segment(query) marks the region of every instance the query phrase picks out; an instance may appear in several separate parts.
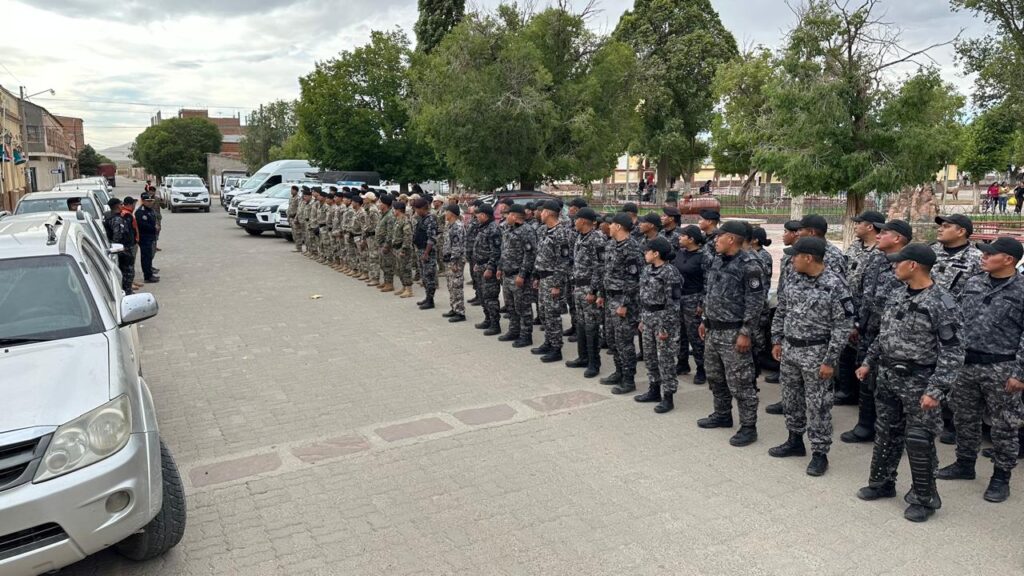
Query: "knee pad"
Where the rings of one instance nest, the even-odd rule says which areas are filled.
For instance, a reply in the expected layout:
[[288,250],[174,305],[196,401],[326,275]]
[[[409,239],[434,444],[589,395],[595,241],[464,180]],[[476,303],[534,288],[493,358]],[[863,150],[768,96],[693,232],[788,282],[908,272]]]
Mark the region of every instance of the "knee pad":
[[906,447],[908,452],[923,453],[925,452],[930,454],[933,447],[934,434],[928,430],[917,426],[912,426],[907,428],[906,437]]

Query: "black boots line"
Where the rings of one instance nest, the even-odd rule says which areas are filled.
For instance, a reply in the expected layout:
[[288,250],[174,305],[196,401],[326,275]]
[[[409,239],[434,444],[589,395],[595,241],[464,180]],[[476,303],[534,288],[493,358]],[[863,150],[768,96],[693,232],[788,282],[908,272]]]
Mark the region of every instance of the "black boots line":
[[[1009,482],[1012,471],[995,467],[989,483],[983,495],[984,499],[989,502],[1000,503],[1008,499],[1010,493]],[[975,461],[958,458],[954,463],[938,470],[935,475],[939,480],[972,480],[976,478]]]

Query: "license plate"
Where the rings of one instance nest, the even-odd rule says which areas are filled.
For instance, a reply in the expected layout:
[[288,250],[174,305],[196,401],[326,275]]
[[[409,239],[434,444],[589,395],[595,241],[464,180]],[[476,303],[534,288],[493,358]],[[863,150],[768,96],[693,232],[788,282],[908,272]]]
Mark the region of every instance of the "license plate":
[[246,224],[248,223],[248,219],[239,219],[238,222],[240,224]]

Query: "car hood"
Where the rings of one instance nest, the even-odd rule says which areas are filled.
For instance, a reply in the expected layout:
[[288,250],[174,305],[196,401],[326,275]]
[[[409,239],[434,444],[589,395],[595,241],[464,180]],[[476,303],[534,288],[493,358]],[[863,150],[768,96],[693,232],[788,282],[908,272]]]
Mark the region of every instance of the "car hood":
[[208,193],[207,189],[203,187],[175,187],[171,189],[172,194],[177,193],[190,192],[188,193],[197,192]]
[[58,426],[103,404],[110,400],[108,340],[103,333],[68,339],[6,348],[1,364],[4,376],[0,383],[4,409],[0,413],[0,432],[39,426]]
[[239,203],[238,207],[251,208],[255,208],[274,204],[287,203],[287,199],[268,198],[256,198],[252,199],[247,199]]

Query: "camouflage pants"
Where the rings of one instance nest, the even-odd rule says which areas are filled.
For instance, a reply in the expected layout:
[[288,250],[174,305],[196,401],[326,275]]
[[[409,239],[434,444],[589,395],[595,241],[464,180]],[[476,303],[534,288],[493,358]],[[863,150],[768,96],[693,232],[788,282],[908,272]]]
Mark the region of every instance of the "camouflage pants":
[[124,247],[123,252],[117,254],[117,259],[118,267],[121,273],[122,279],[121,286],[123,291],[127,294],[131,294],[133,290],[132,286],[134,281],[135,273],[135,259],[133,247]]
[[[611,336],[609,346],[613,351],[614,361],[617,369],[624,375],[636,375],[637,354],[634,341],[638,330],[639,316],[638,304],[633,296],[618,295],[606,300],[604,305],[609,311]],[[617,313],[617,309],[622,306],[626,307],[626,313],[624,317],[620,317]]]
[[[679,347],[678,343],[680,324],[678,317],[678,313],[674,308],[658,311],[641,311],[642,337],[644,344],[645,356],[644,360],[646,365],[649,384],[652,387],[660,385],[662,393],[676,393],[678,386],[678,379],[676,375],[676,364]],[[658,336],[664,333],[668,335],[667,339],[663,340]]]
[[304,242],[304,227],[296,226],[293,218],[292,221],[292,238],[295,245],[296,249],[301,250],[302,246]]
[[[414,282],[421,280],[422,262],[422,257],[424,250],[415,247],[413,251],[414,258],[409,261],[410,272]],[[435,281],[435,287],[436,285],[436,279]]]
[[570,317],[571,326],[577,326],[579,321],[575,298],[573,297],[574,287],[570,278],[565,283],[561,291],[566,298],[565,298]]
[[492,274],[490,279],[485,277],[483,268],[483,264],[478,264],[479,268],[476,273],[479,279],[480,295],[486,319],[496,321],[500,321],[500,308],[499,299],[501,288],[500,281]]
[[508,309],[510,326],[509,330],[511,333],[524,335],[532,333],[533,316],[530,295],[531,290],[528,285],[529,281],[524,281],[523,287],[516,287],[515,282],[518,276],[515,274],[503,275],[502,284],[503,291],[506,295],[505,304]]
[[423,285],[428,294],[433,294],[437,288],[437,255],[435,250],[431,249],[430,253],[425,262],[421,256],[419,260]]
[[752,354],[736,352],[735,345],[739,329],[707,329],[705,341],[705,365],[706,376],[714,398],[714,411],[719,414],[731,414],[733,397],[735,397],[739,414],[739,421],[742,426],[756,426],[758,401]]
[[394,258],[394,254],[390,247],[382,247],[380,255],[380,264],[382,272],[382,282],[386,284],[393,284],[395,273]]
[[307,252],[313,255],[319,255],[320,240],[318,228],[314,227],[307,228],[308,247]]
[[555,275],[540,279],[539,286],[539,301],[540,307],[543,311],[543,329],[545,336],[545,342],[554,349],[561,350],[563,343],[561,309],[561,296],[553,296],[550,291],[554,288],[563,288],[563,282],[556,282]]
[[602,324],[603,320],[602,309],[597,306],[596,303],[587,303],[586,298],[590,291],[590,286],[581,286],[574,289],[572,301],[573,301],[577,316],[577,329],[582,332],[585,328],[598,327]]
[[703,298],[703,294],[682,295],[680,317],[681,323],[680,334],[679,363],[688,362],[691,351],[697,367],[704,366],[704,341],[699,336],[699,327],[701,320],[697,312]]
[[[925,411],[920,407],[920,400],[927,386],[932,371],[926,371],[906,376],[897,375],[891,368],[880,366],[877,374],[875,394],[877,417],[875,426],[876,434],[872,464],[872,470],[878,470],[878,477],[870,480],[871,485],[887,482],[896,482],[897,470],[904,451],[907,427],[922,428],[937,436],[942,430],[941,409],[936,409]],[[933,444],[933,464],[938,462]]]
[[380,268],[380,251],[374,236],[369,236],[365,238],[366,246],[364,252],[366,259],[366,271],[371,281],[379,281],[381,273]]
[[408,287],[413,284],[412,275],[412,270],[415,254],[412,249],[394,249],[396,264],[398,275],[403,287]]
[[965,364],[953,389],[951,398],[957,435],[957,458],[967,460],[975,460],[980,449],[982,417],[986,408],[991,418],[991,437],[994,448],[993,462],[996,468],[1011,470],[1016,466],[1019,446],[1018,429],[1024,424],[1020,393],[1008,393],[1005,388],[1008,379],[1015,369],[1015,361],[987,364]]
[[807,434],[813,452],[827,454],[832,442],[833,428],[831,411],[834,403],[834,393],[832,381],[819,379],[818,373],[827,349],[827,344],[804,347],[796,347],[784,342],[782,360],[780,366],[780,377],[787,430],[797,434]]
[[464,283],[464,270],[465,264],[462,259],[457,259],[448,263],[448,268],[446,278],[449,295],[451,309],[458,314],[465,315]]

